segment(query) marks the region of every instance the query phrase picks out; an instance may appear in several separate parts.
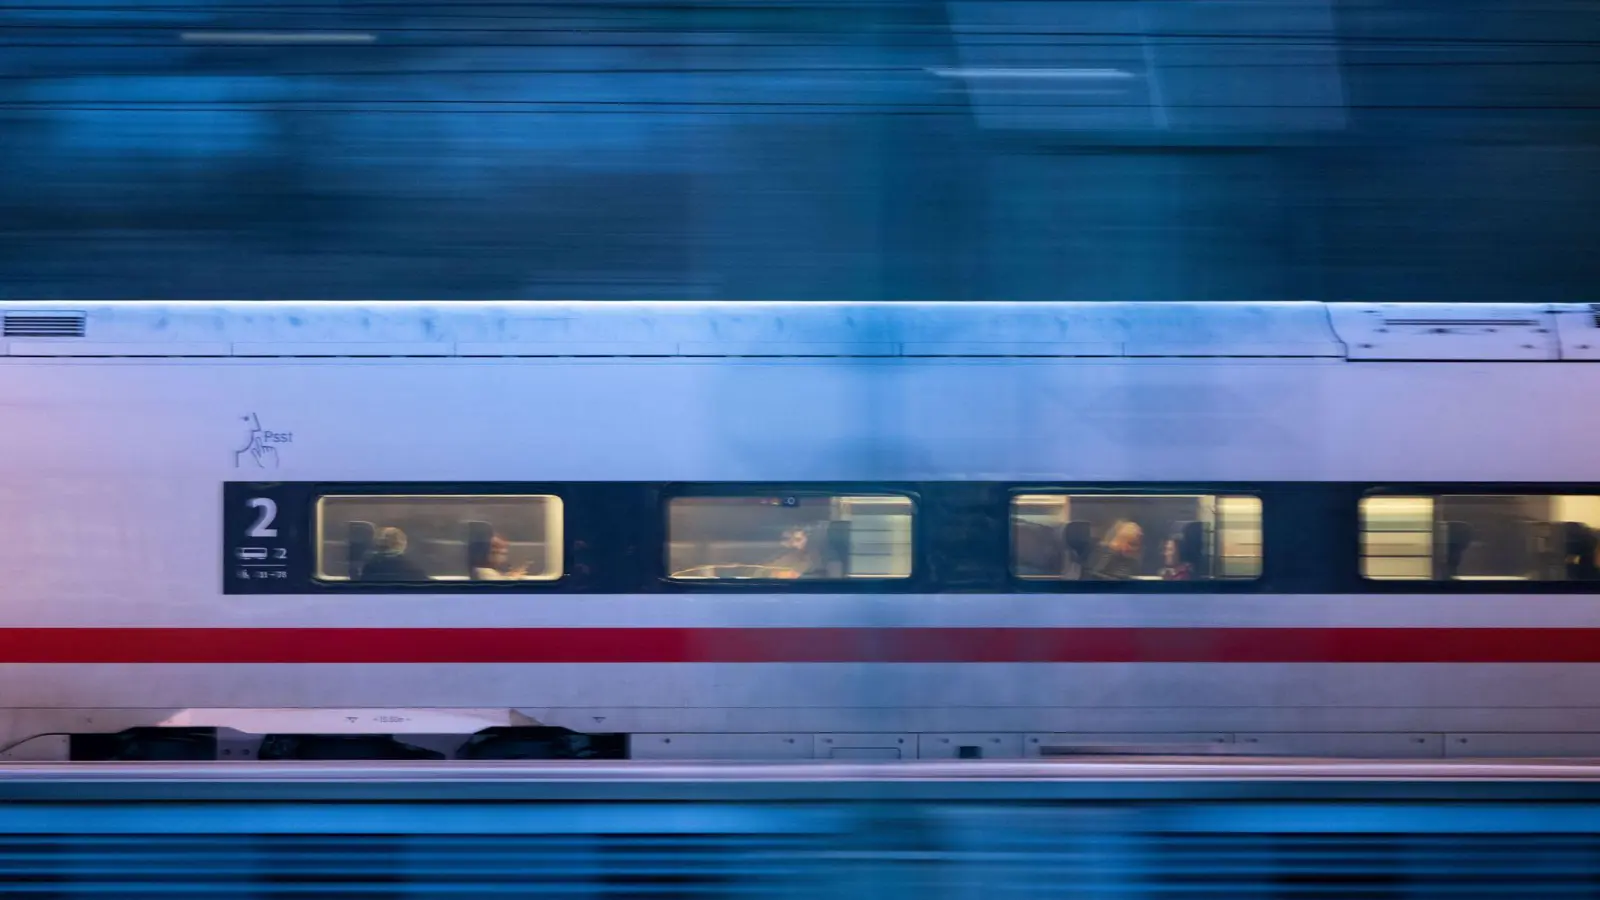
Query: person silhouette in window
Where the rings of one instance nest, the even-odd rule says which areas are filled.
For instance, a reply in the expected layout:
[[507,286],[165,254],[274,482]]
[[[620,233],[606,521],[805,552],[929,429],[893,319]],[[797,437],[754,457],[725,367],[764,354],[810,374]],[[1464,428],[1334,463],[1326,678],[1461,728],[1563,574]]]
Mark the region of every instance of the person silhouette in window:
[[1132,521],[1120,520],[1109,529],[1105,539],[1090,559],[1089,578],[1096,580],[1132,580],[1139,571],[1143,546],[1143,529]]
[[764,565],[772,571],[771,577],[783,579],[797,579],[806,577],[817,568],[819,561],[812,547],[807,530],[801,527],[792,527],[784,530],[781,540],[783,551]]
[[1163,544],[1163,566],[1160,573],[1162,579],[1172,581],[1186,581],[1193,580],[1193,564],[1183,559],[1180,537],[1174,536],[1168,538]]
[[421,567],[406,555],[408,541],[404,531],[395,527],[385,527],[378,532],[374,544],[374,552],[362,568],[361,580],[371,582],[425,582],[430,579]]
[[508,581],[521,580],[526,576],[527,564],[512,567],[509,560],[510,545],[507,540],[497,534],[491,536],[483,559],[475,562],[472,571],[472,579],[480,581]]

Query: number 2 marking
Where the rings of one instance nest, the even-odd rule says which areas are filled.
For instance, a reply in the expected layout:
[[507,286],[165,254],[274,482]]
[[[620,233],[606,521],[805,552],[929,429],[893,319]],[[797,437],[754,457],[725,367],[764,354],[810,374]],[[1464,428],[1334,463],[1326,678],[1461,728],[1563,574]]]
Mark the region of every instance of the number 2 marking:
[[277,514],[277,504],[271,499],[258,497],[248,500],[248,506],[260,512],[258,519],[248,532],[248,536],[254,538],[268,538],[277,536],[277,529],[271,527]]

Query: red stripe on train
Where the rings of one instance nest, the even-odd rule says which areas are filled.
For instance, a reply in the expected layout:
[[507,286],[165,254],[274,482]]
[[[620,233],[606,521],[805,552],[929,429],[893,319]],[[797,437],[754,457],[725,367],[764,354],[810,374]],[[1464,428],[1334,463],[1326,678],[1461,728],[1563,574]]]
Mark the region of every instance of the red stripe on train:
[[1600,663],[1600,628],[949,628],[0,628],[0,663],[143,663],[148,664],[309,663],[411,664],[436,663],[1063,663]]

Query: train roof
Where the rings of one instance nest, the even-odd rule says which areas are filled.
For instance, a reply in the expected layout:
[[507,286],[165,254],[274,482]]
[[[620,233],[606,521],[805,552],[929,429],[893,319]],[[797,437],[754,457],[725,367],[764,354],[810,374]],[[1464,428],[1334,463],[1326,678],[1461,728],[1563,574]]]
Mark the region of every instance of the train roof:
[[1423,360],[1600,361],[1600,304],[1276,303],[746,302],[711,301],[595,302],[59,302],[2,301],[0,357],[790,357],[1322,358],[1357,360]]

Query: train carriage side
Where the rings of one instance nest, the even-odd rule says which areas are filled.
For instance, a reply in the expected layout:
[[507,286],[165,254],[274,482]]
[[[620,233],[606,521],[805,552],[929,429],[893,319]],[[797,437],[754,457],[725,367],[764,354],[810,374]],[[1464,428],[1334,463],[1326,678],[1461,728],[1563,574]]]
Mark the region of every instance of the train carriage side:
[[[458,754],[467,733],[552,727],[628,738],[563,744],[645,757],[1022,756],[1116,745],[1355,755],[1588,754],[1600,743],[1600,710],[1593,701],[1600,620],[1568,526],[1600,527],[1598,368],[1584,360],[1594,315],[1583,307],[1262,307],[784,304],[85,305],[4,303],[8,331],[0,350],[0,539],[0,675],[7,683],[0,738],[13,756],[105,753],[106,741],[29,736],[228,728],[246,735],[398,735],[407,746]],[[372,559],[391,550],[399,530],[423,578],[374,581]],[[1117,573],[1107,559],[1127,523],[1143,538]],[[210,748],[285,746],[236,736]]]

